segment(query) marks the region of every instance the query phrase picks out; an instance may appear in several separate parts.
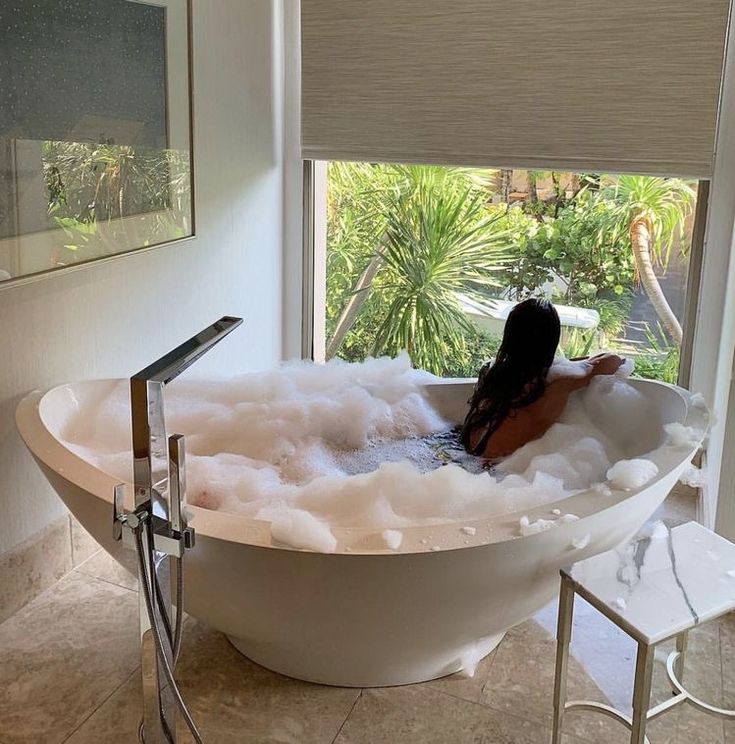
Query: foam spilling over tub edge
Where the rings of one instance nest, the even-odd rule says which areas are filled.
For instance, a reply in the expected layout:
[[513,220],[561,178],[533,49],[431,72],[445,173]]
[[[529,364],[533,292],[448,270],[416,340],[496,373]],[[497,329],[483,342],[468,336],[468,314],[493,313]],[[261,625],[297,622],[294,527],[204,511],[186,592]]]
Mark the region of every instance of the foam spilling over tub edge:
[[[588,389],[574,396],[561,419],[540,439],[528,444],[503,463],[501,475],[467,473],[453,464],[422,474],[409,462],[386,463],[373,472],[345,477],[334,455],[335,449],[365,446],[371,441],[420,436],[449,425],[432,409],[422,386],[436,378],[411,369],[406,356],[354,364],[333,361],[326,365],[291,363],[270,371],[223,380],[179,381],[166,390],[167,428],[187,436],[189,489],[193,505],[270,521],[274,541],[286,546],[319,552],[402,550],[403,529],[426,528],[424,551],[450,546],[432,543],[432,527],[453,522],[457,524],[451,547],[482,543],[488,536],[461,530],[469,523],[503,521],[507,515],[559,503],[594,484],[603,499],[609,494],[608,471],[631,456],[629,438],[638,426],[650,426],[657,413],[643,396],[618,377],[595,379]],[[91,410],[83,410],[63,431],[68,446],[90,462],[124,480],[131,480],[128,386],[122,384]],[[339,546],[333,532],[347,533],[351,527],[362,534],[353,545]]]

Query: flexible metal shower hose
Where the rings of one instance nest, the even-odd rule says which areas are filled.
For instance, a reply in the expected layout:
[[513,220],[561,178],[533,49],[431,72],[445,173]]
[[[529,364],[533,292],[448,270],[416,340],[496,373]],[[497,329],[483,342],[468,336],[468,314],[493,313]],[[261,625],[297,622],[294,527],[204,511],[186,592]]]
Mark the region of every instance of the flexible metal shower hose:
[[[133,529],[140,576],[143,583],[142,589],[147,612],[159,660],[179,710],[196,743],[203,744],[202,738],[184,701],[174,677],[173,670],[177,663],[181,647],[183,608],[183,562],[180,558],[177,573],[176,600],[176,626],[172,639],[169,619],[161,600],[160,588],[157,582],[154,566],[147,565],[140,524]],[[172,665],[165,654],[161,632],[156,621],[153,603],[154,594],[159,607],[160,614],[172,649]],[[141,721],[138,732],[139,740],[145,744],[144,721]],[[174,741],[170,731],[165,731],[169,741]],[[165,719],[161,719],[166,727]],[[154,560],[151,554],[151,564]]]

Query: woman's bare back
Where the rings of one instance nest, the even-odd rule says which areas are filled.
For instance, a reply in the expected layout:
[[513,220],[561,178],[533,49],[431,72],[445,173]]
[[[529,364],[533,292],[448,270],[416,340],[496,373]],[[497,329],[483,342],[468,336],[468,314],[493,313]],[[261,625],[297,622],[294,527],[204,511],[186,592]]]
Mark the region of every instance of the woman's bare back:
[[[601,354],[594,357],[574,362],[580,369],[573,374],[564,374],[555,378],[547,384],[541,396],[530,404],[514,409],[495,430],[489,438],[482,454],[487,459],[496,460],[508,456],[527,443],[542,436],[558,419],[566,406],[569,396],[577,390],[586,387],[594,376],[614,374],[625,360],[614,354]],[[485,433],[481,428],[472,433],[471,442],[473,447],[478,445]]]

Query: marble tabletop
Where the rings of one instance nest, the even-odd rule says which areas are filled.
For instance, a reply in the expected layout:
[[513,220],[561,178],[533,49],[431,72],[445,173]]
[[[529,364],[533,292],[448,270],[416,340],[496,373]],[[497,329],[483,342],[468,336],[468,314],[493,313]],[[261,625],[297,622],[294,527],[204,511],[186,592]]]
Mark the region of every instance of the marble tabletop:
[[656,524],[646,536],[638,537],[616,549],[579,562],[563,573],[571,579],[578,593],[637,640],[650,644],[657,643],[725,613],[735,608],[735,545],[694,521],[669,530],[663,523]]

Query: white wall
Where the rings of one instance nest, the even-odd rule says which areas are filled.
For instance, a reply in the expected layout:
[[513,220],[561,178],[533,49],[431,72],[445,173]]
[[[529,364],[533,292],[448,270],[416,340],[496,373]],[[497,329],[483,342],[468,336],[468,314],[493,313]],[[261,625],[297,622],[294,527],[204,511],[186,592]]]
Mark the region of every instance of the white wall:
[[735,348],[735,263],[732,259],[735,248],[735,35],[729,35],[716,147],[714,175],[711,187],[692,359],[691,389],[704,394],[714,414],[707,452],[707,474],[703,520],[707,526],[731,539],[735,539],[735,469],[732,446],[735,441],[735,396],[730,394]]
[[304,307],[303,285],[304,281],[303,208],[303,184],[304,170],[301,156],[300,127],[300,0],[280,0],[277,5],[281,15],[283,31],[283,76],[284,80],[283,101],[284,203],[286,207],[284,214],[284,264],[286,268],[283,278],[284,305],[283,348],[285,358],[301,358],[304,354],[304,323],[308,321],[308,308]]
[[41,530],[65,511],[20,443],[13,421],[14,408],[26,392],[71,380],[130,375],[223,314],[244,316],[246,324],[196,364],[195,371],[234,371],[267,367],[280,360],[282,329],[282,78],[279,0],[194,0],[194,154],[196,197],[196,238],[16,287],[0,289],[0,554]]

